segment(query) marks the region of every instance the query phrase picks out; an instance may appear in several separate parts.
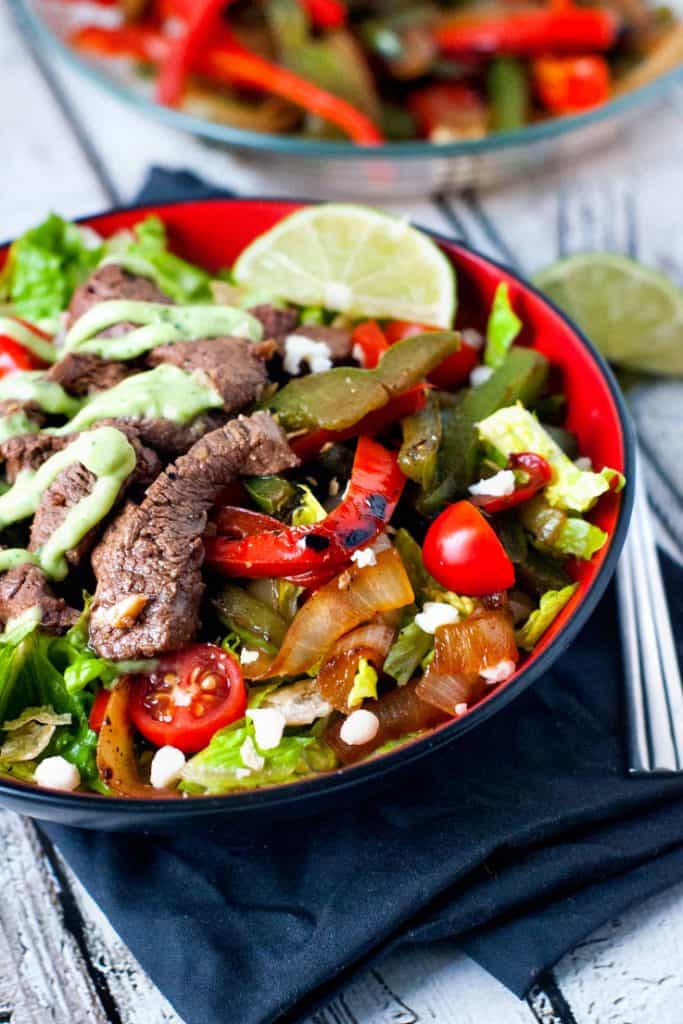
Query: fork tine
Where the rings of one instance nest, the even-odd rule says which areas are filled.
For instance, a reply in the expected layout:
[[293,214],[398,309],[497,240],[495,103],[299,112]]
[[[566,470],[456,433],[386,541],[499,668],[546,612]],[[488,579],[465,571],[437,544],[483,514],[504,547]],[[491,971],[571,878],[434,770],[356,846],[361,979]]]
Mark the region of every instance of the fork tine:
[[650,772],[651,767],[638,643],[638,632],[635,611],[634,594],[631,575],[631,558],[628,538],[617,567],[617,592],[619,612],[619,623],[623,652],[629,744],[628,758],[629,772]]

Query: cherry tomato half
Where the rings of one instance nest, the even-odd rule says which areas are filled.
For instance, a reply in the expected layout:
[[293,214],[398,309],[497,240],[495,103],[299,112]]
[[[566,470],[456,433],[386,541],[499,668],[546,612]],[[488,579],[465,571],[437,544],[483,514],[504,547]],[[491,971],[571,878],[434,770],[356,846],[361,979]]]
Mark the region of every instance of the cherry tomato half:
[[18,370],[32,370],[44,367],[45,363],[14,339],[5,335],[0,335],[0,378]]
[[172,745],[187,753],[193,753],[204,748],[215,732],[242,717],[247,707],[247,695],[240,667],[232,656],[215,645],[195,644],[162,657],[155,672],[135,677],[130,702],[130,715],[135,726],[144,737],[157,746]]
[[[471,344],[463,336],[459,350],[449,356],[430,373],[428,378],[430,383],[443,390],[447,390],[457,387],[466,382],[472,369],[478,364],[480,354],[478,348]],[[422,333],[437,330],[427,325],[402,321],[393,321],[385,326],[384,333],[389,343],[393,344],[406,338]]]
[[463,595],[480,596],[508,589],[514,584],[514,568],[494,530],[477,508],[468,501],[460,501],[446,508],[429,527],[424,541],[423,556],[426,569],[440,584],[450,590]]

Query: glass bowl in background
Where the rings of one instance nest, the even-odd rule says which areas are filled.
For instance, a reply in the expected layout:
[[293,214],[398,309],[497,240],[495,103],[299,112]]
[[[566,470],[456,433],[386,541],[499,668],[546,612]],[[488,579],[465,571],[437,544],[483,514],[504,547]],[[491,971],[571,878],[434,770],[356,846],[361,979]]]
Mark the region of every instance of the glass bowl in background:
[[[81,5],[54,0],[10,0],[10,4],[24,15],[29,28],[47,49],[60,54],[69,64],[105,90],[133,108],[168,125],[229,149],[249,171],[255,188],[268,194],[286,190],[313,198],[342,196],[348,199],[371,199],[411,197],[471,187],[489,188],[553,165],[564,164],[636,127],[647,108],[653,106],[676,83],[683,80],[683,63],[651,82],[586,113],[534,123],[514,132],[490,134],[486,138],[438,144],[423,141],[395,142],[367,149],[341,141],[321,141],[293,136],[265,134],[235,128],[162,106],[153,100],[153,82],[137,75],[128,61],[91,58],[72,50],[67,40],[75,26],[84,19]],[[678,13],[683,17],[683,0],[677,0]]]

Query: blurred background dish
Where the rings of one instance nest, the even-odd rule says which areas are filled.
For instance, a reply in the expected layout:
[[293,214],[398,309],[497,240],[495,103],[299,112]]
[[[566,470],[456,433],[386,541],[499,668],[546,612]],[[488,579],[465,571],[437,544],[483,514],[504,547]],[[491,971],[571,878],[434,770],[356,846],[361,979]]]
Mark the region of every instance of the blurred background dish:
[[[154,4],[56,0],[11,0],[23,8],[41,39],[114,95],[174,127],[227,146],[259,172],[263,189],[272,180],[301,194],[400,197],[469,186],[488,187],[542,165],[567,160],[637,124],[647,106],[683,75],[683,30],[672,11],[648,7],[637,0],[612,0],[605,7],[537,6],[516,10],[486,6],[484,15],[443,14],[434,22],[434,8],[415,3],[383,5],[394,13],[378,18],[382,5],[282,0],[261,4],[243,0],[220,25],[220,43],[189,53],[182,47],[183,23],[177,16],[186,0],[154,0]],[[352,17],[353,33],[334,20]],[[186,74],[198,66],[204,74]]]

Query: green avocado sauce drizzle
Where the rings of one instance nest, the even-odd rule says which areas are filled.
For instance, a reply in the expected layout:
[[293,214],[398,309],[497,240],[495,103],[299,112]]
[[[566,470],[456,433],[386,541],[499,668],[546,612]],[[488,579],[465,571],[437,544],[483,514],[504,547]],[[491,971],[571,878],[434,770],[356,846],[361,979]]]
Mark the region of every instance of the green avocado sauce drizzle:
[[69,395],[59,383],[47,379],[42,371],[19,371],[9,374],[0,380],[0,401],[7,400],[16,400],[36,403],[46,413],[57,415],[74,416],[82,406],[83,401]]
[[77,415],[62,427],[49,430],[52,434],[63,435],[86,429],[96,422],[111,418],[124,418],[141,419],[163,418],[182,424],[189,422],[205,410],[222,407],[223,403],[221,396],[212,388],[206,376],[199,371],[189,373],[169,364],[162,364],[154,369],[128,377],[112,388],[98,393],[90,399]]
[[0,417],[0,443],[19,435],[31,433],[38,433],[40,429],[39,425],[22,411],[18,411]]
[[0,334],[16,341],[39,358],[46,362],[52,363],[56,361],[57,357],[56,349],[52,343],[37,335],[23,324],[15,319],[0,315]]
[[68,567],[65,557],[66,552],[75,547],[90,529],[103,519],[114,505],[124,481],[137,465],[135,451],[123,434],[114,428],[105,426],[81,435],[63,450],[50,457],[37,471],[26,470],[19,474],[13,487],[0,497],[0,529],[34,514],[44,492],[64,469],[75,463],[80,463],[96,477],[92,491],[70,509],[60,526],[54,531],[45,545],[34,553],[15,548],[0,552],[0,571],[28,562],[36,564],[51,578],[61,580],[67,575]]
[[[206,339],[229,335],[245,337],[257,342],[262,336],[262,325],[248,313],[235,307],[214,305],[167,305],[159,303],[128,300],[111,300],[96,304],[79,318],[67,333],[64,344],[64,351],[78,351],[92,353],[106,359],[123,361],[135,358],[154,347],[185,340]],[[103,332],[117,324],[135,324],[133,329],[117,337],[98,337]]]

